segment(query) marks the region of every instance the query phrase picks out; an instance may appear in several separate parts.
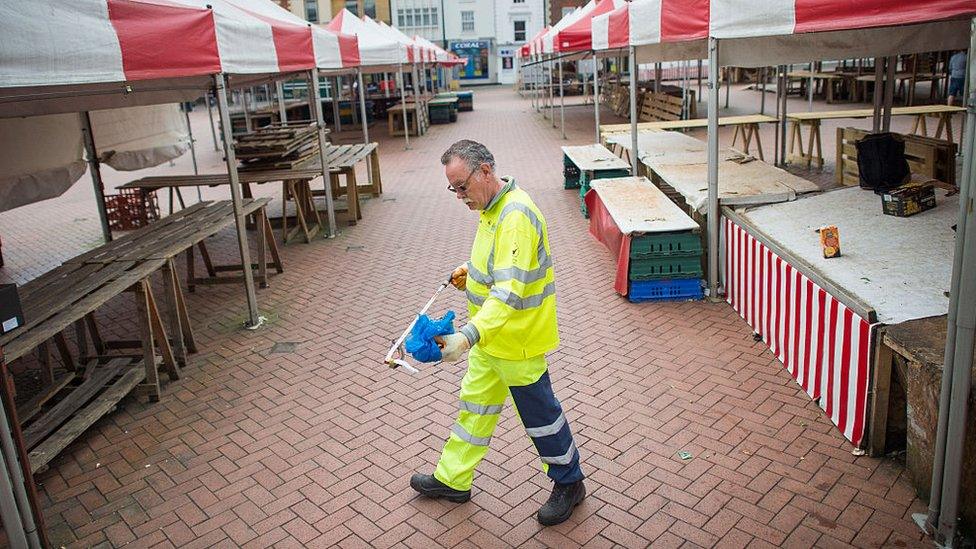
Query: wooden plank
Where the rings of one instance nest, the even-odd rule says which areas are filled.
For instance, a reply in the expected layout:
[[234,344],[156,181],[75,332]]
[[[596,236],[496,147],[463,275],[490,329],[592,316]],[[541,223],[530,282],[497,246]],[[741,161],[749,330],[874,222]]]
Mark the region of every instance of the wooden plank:
[[42,408],[45,403],[52,398],[76,378],[76,373],[69,372],[59,378],[52,384],[43,388],[41,392],[36,395],[26,402],[17,407],[17,415],[20,422],[25,423],[36,415]]
[[591,182],[591,187],[596,191],[608,212],[623,234],[689,231],[699,229],[699,225],[669,199],[666,195],[647,179],[642,177],[616,178],[598,179]]
[[128,361],[127,359],[117,359],[100,368],[96,368],[92,375],[80,385],[24,430],[25,447],[32,448],[67,420],[76,411],[83,406],[116,375]]
[[122,293],[130,286],[136,282],[148,276],[162,265],[165,260],[149,260],[133,267],[133,269],[125,272],[115,279],[47,319],[26,330],[16,331],[11,334],[17,336],[6,343],[2,343],[7,360],[11,361],[24,355],[43,341],[49,339],[59,332],[70,326],[74,321],[93,311],[112,298]]
[[124,374],[106,390],[67,422],[55,433],[29,453],[29,457],[32,471],[36,473],[41,467],[45,465],[92,425],[109,412],[144,379],[145,372],[139,368],[133,367],[126,370]]
[[[707,127],[707,119],[701,118],[686,120],[654,122],[644,122],[636,124],[638,131],[645,130],[680,129],[700,128]],[[724,117],[720,117],[718,121],[719,126],[725,126],[743,124],[775,123],[779,121],[776,117],[765,115],[755,114]],[[630,124],[600,125],[601,134],[628,133],[631,128]]]
[[884,344],[884,338],[880,337],[876,345],[876,359],[872,373],[873,385],[871,395],[871,409],[868,427],[869,434],[868,451],[871,456],[882,456],[885,452],[888,407],[892,370],[891,366],[893,358],[891,348]]

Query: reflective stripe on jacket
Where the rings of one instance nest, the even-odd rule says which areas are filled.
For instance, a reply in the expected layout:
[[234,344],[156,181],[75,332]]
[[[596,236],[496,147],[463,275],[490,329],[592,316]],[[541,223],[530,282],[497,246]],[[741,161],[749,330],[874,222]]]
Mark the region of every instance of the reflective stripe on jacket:
[[526,192],[517,187],[513,179],[504,178],[506,185],[481,213],[476,237],[472,246],[471,258],[468,263],[467,294],[470,321],[461,330],[473,344],[477,343],[486,354],[504,359],[517,360],[537,356],[552,350],[558,346],[554,276],[545,220]]

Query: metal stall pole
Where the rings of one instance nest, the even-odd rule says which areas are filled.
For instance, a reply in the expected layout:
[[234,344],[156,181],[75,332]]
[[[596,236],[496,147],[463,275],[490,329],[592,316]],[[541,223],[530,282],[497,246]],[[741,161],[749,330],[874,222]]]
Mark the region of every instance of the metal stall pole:
[[[974,293],[970,283],[964,289],[964,260],[972,268],[973,256],[973,226],[976,222],[970,218],[974,178],[974,149],[976,145],[976,109],[976,96],[971,95],[974,89],[970,84],[966,99],[967,114],[961,150],[963,154],[962,181],[959,188],[960,209],[954,249],[943,375],[941,383],[937,432],[928,513],[912,515],[923,531],[945,537],[947,533],[954,536],[957,501],[946,502],[949,498],[958,499],[958,469],[953,462],[953,476],[947,458],[949,436],[957,437],[951,453],[953,460],[957,451],[961,456],[963,433],[957,431],[965,429],[966,408],[970,383],[969,375],[972,358],[972,338],[973,325],[971,312],[976,306],[973,302]],[[966,313],[968,324],[963,323],[964,339],[969,339],[968,350],[956,339],[960,326],[959,315],[964,298],[969,309]],[[976,18],[971,23],[971,52],[976,50]],[[970,69],[966,81],[974,77],[973,60],[971,56],[967,61]],[[957,486],[943,491],[943,483],[948,480]],[[958,350],[964,350],[962,358],[955,355]],[[958,408],[960,402],[963,409],[960,415]],[[965,378],[957,370],[965,370]],[[969,278],[974,278],[973,272],[968,272]],[[957,392],[963,394],[957,401]],[[954,541],[950,538],[941,541]]]
[[[17,529],[27,542],[19,547],[39,548],[44,547],[49,541],[42,530],[44,526],[42,510],[38,509],[35,517],[35,507],[38,503],[35,489],[27,484],[34,481],[26,476],[30,474],[29,464],[22,461],[30,459],[16,445],[6,406],[0,403],[0,455],[3,459],[0,468],[3,485],[0,489],[0,511],[3,515],[3,526],[11,525],[8,535]],[[17,547],[18,541],[10,540],[11,547]],[[15,413],[11,406],[10,413]]]
[[[368,145],[370,142],[367,121],[367,115],[365,99],[365,86],[364,88],[361,68],[357,68],[357,76],[358,86],[360,91],[359,96],[359,105],[362,122],[363,143]],[[372,166],[372,162],[367,162],[367,170],[368,180],[371,186],[372,185],[374,176]]]
[[766,94],[767,74],[767,67],[762,67],[759,72],[760,76],[759,77],[761,82],[760,86],[761,92],[761,103],[760,114],[765,114],[765,109],[766,99],[765,92]]
[[207,107],[210,124],[215,152],[220,152],[220,147],[217,138],[216,126],[214,120],[211,103],[210,101],[211,95],[209,91],[204,96]]
[[596,143],[600,143],[600,99],[598,74],[599,60],[594,52],[593,65],[593,87],[594,107],[595,129]]
[[[19,511],[14,490],[14,484],[8,471],[19,467],[14,460],[5,456],[4,452],[0,452],[0,488],[0,518],[7,536],[7,542],[11,548],[18,549],[32,547],[28,542],[24,522],[24,518]],[[8,461],[13,462],[12,467],[8,465]],[[40,547],[39,543],[33,546]]]
[[719,93],[718,40],[709,36],[708,41],[709,67],[708,96],[707,174],[708,192],[707,226],[708,236],[708,292],[709,299],[714,300],[718,299],[718,251],[719,240],[718,236],[719,226],[718,179],[718,111]]
[[310,101],[310,114],[317,127],[320,165],[321,165],[327,210],[327,218],[329,226],[327,236],[334,239],[338,234],[335,216],[335,207],[327,160],[328,141],[326,135],[326,129],[321,101],[321,94],[318,69],[314,68],[309,71],[309,89],[314,100]]
[[384,90],[384,94],[385,98],[389,98],[390,96],[390,88],[388,84],[389,78],[389,73],[387,72],[383,72]]
[[[242,267],[248,312],[248,320],[244,326],[249,329],[257,329],[265,319],[259,315],[254,284],[253,271],[251,267],[250,253],[245,232],[245,220],[242,208],[242,195],[233,141],[225,138],[224,145],[225,161],[230,182],[231,197],[235,219],[236,232]],[[223,128],[230,128],[230,121],[225,78],[223,73],[213,75],[214,91],[218,101],[218,114]]]
[[730,93],[730,87],[731,77],[730,75],[731,67],[726,67],[723,72],[725,83],[725,109],[729,109]]
[[814,90],[814,79],[813,75],[815,66],[813,60],[810,63],[810,74],[808,80],[808,112],[812,112],[813,108]]
[[547,82],[549,89],[549,117],[552,123],[552,127],[555,128],[556,124],[554,116],[554,87],[551,81],[554,71],[554,64],[553,66],[554,61],[550,60],[549,63],[549,77],[547,78]]
[[406,101],[405,86],[403,73],[402,64],[398,64],[399,85],[403,120],[405,143],[404,150],[410,150],[409,141],[409,128]]
[[250,133],[252,130],[252,121],[250,117],[248,93],[248,89],[242,89],[240,93],[242,100],[242,104],[243,112],[245,120],[245,128],[247,133]]
[[[189,102],[181,104],[187,128],[194,174],[199,175],[198,165],[195,148],[195,142],[189,117]],[[202,201],[202,192],[199,186],[196,187],[198,197],[198,201]],[[182,196],[179,197],[182,203]],[[172,211],[172,201],[170,207]]]
[[[337,75],[335,78],[335,85],[331,91],[331,98],[333,114],[333,124],[337,133],[341,131],[341,118],[339,104],[341,92],[341,76]],[[314,116],[310,113],[310,117],[314,120]]]
[[[639,174],[639,156],[637,126],[637,79],[636,46],[629,46],[629,54],[631,66],[630,79],[630,119],[631,141],[631,150],[630,157],[631,162],[632,176],[637,177]],[[599,139],[599,126],[597,129]]]
[[872,128],[874,133],[878,133],[881,127],[882,105],[882,99],[884,87],[884,58],[875,58],[875,73],[873,103],[873,117]]
[[887,74],[886,74],[885,97],[884,95],[885,105],[882,117],[882,132],[888,132],[890,128],[891,110],[893,101],[894,85],[894,78],[897,67],[897,58],[893,56],[887,57],[886,68]]
[[786,65],[781,65],[779,70],[781,73],[781,81],[780,114],[779,129],[780,139],[779,141],[781,166],[785,166],[787,163],[786,153],[787,117],[788,82]]
[[287,124],[287,112],[285,104],[283,81],[277,80],[275,84],[276,95],[278,100],[279,122],[283,124]]
[[781,80],[781,76],[778,65],[775,69],[775,99],[774,103],[775,107],[775,116],[777,120],[777,125],[774,129],[774,166],[780,166],[780,140],[779,121],[781,117],[780,106]]
[[100,162],[97,155],[97,149],[94,141],[90,115],[88,111],[81,112],[82,132],[96,199],[96,204],[104,240],[108,242],[112,241],[112,236],[107,215],[104,192],[104,186],[100,171]]
[[698,69],[697,74],[697,102],[702,102],[702,79],[703,63],[700,58],[697,62]]
[[562,138],[566,139],[565,129],[564,102],[563,72],[563,64],[561,60],[558,63],[559,90],[560,94],[560,126]]
[[654,66],[655,75],[654,90],[655,93],[660,93],[661,89],[662,67],[662,63],[658,62]]

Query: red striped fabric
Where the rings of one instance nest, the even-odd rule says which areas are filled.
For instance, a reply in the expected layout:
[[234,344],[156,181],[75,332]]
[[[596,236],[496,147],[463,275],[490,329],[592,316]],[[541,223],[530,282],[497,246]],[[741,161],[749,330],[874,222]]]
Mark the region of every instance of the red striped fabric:
[[730,220],[725,218],[725,284],[728,302],[758,334],[806,393],[815,400],[849,441],[859,447],[864,437],[868,390],[868,380],[874,327],[804,275],[802,271],[770,250],[745,230]]
[[709,0],[684,0],[680,1],[661,1],[660,38],[662,42],[675,42],[706,38],[708,34],[710,17]]
[[269,25],[272,30],[272,35],[278,61],[279,71],[283,72],[313,69],[316,66],[311,26],[307,25],[299,25],[272,18],[240,7],[241,10]]
[[123,70],[127,80],[135,80],[215,74],[222,70],[217,44],[215,26],[211,10],[181,6],[153,4],[129,0],[107,0],[108,14],[119,41],[122,57]]
[[972,0],[939,0],[935,1],[903,0],[864,0],[852,1],[795,0],[795,24],[794,33],[842,30],[916,23],[928,21],[936,21],[973,13],[975,8]]

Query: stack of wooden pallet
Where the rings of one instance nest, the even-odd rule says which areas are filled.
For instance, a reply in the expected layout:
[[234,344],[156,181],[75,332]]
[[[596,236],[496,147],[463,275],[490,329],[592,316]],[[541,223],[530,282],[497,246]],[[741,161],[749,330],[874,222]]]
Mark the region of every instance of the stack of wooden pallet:
[[235,146],[236,155],[241,164],[241,169],[250,170],[288,169],[313,159],[319,154],[319,147],[317,129],[314,125],[274,125],[256,130],[239,138]]

